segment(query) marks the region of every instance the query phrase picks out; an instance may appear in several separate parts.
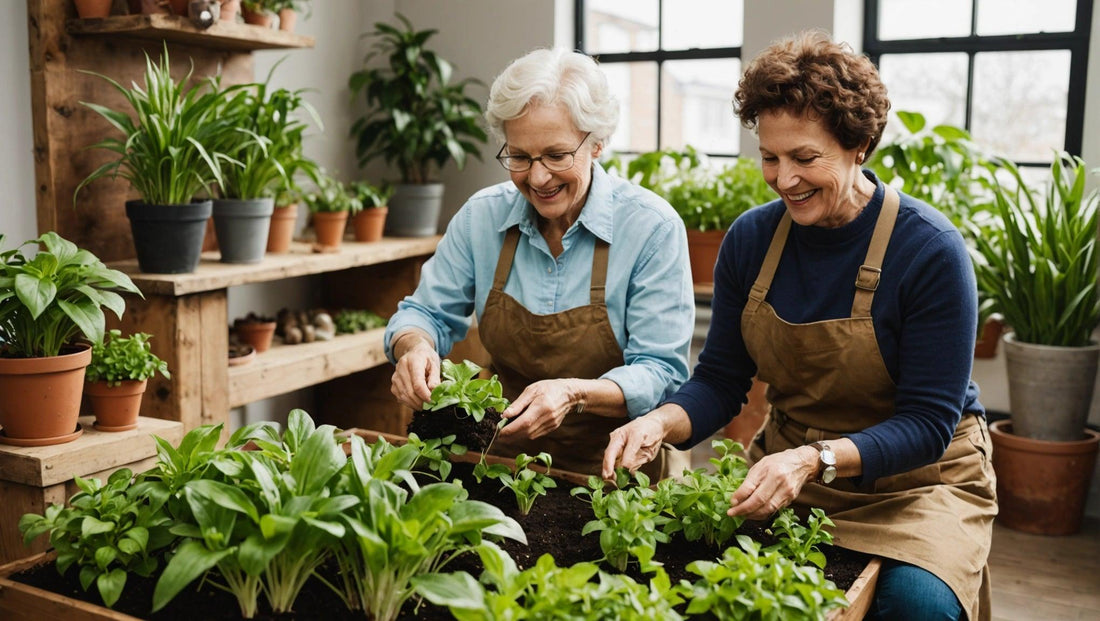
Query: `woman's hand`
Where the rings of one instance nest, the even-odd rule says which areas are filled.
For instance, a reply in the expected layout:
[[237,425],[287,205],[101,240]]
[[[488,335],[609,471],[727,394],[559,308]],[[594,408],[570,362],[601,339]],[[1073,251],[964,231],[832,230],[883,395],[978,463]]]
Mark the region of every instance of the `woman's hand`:
[[534,439],[545,435],[557,429],[567,415],[577,409],[577,405],[585,403],[583,399],[571,385],[573,381],[566,379],[541,380],[531,384],[500,414],[511,421],[500,432],[500,438],[518,437]]
[[731,516],[739,516],[752,520],[766,520],[774,513],[790,504],[798,495],[805,484],[815,478],[819,464],[819,453],[814,447],[802,446],[766,456],[753,465],[742,484],[731,497],[731,507],[726,513]]
[[416,411],[422,410],[424,403],[430,400],[432,389],[440,383],[441,360],[430,339],[416,331],[399,333],[393,342],[393,351],[397,359],[396,370],[392,377],[391,391],[398,401]]
[[676,443],[686,441],[691,435],[691,424],[686,412],[675,404],[665,404],[655,410],[637,418],[611,431],[609,444],[605,452],[601,474],[605,480],[614,481],[616,467],[623,467],[632,472],[656,458],[664,442]]

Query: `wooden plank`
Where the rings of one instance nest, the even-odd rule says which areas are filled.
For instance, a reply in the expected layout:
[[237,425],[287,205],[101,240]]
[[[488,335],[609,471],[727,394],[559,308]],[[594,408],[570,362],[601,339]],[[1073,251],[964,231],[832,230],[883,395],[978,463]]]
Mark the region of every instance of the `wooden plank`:
[[46,551],[49,547],[48,537],[39,537],[28,546],[24,545],[17,526],[22,516],[27,513],[42,514],[49,505],[65,503],[68,498],[64,484],[41,488],[0,480],[0,496],[3,500],[0,504],[0,564],[11,562],[38,553]]
[[51,552],[0,566],[0,617],[8,621],[40,621],[44,619],[55,619],[67,621],[142,621],[137,618],[99,606],[11,580],[10,575],[47,563],[52,563],[56,557],[55,553]]
[[344,242],[339,252],[329,253],[312,253],[309,243],[295,242],[287,253],[266,255],[260,264],[229,264],[220,262],[220,254],[216,252],[203,253],[198,270],[189,274],[146,274],[139,271],[136,260],[113,261],[110,266],[129,274],[145,295],[163,295],[180,296],[192,293],[216,290],[238,285],[281,280],[294,277],[338,271],[357,267],[387,263],[413,257],[426,257],[434,252],[440,236],[418,238],[387,238],[377,242],[362,243]]
[[272,348],[260,354],[249,364],[228,368],[228,407],[234,407],[313,385],[383,364],[386,360],[382,345],[384,329],[380,328],[351,335],[340,335],[331,340],[293,345],[273,344]]
[[195,378],[200,378],[198,408],[192,409],[191,404],[181,407],[181,415],[187,431],[199,426],[222,423],[222,440],[228,439],[229,431],[228,364],[228,319],[227,292],[223,289],[198,295],[200,309],[196,331],[192,333],[198,340],[192,343],[196,348],[201,361],[199,373],[181,378],[184,383],[195,383]]
[[873,557],[866,567],[859,575],[845,594],[850,604],[848,608],[832,611],[827,617],[829,621],[857,621],[863,619],[871,605],[879,572],[881,568],[881,560]]
[[168,15],[127,15],[96,19],[68,19],[65,23],[68,34],[82,36],[129,37],[159,41],[163,40],[197,46],[245,52],[267,49],[311,48],[315,45],[315,38],[289,32],[252,25],[218,21],[205,30],[198,28],[185,17]]
[[155,443],[151,436],[158,435],[171,442],[178,442],[182,437],[182,427],[177,423],[147,418],[140,418],[138,428],[128,431],[108,433],[95,430],[92,417],[80,417],[80,422],[84,429],[83,435],[76,440],[65,444],[37,447],[19,447],[0,445],[0,479],[41,488],[70,480],[74,474],[82,476],[131,463],[155,455]]

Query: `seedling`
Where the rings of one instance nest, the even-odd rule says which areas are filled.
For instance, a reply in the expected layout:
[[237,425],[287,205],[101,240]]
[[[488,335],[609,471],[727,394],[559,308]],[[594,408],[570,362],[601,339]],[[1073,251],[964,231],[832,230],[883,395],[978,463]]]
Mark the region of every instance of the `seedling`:
[[502,397],[502,387],[496,375],[486,379],[479,378],[482,367],[466,359],[460,365],[444,358],[441,368],[441,383],[433,389],[430,401],[424,403],[423,410],[436,411],[453,406],[463,410],[478,423],[484,418],[487,410],[491,408],[500,413],[509,405],[508,400]]

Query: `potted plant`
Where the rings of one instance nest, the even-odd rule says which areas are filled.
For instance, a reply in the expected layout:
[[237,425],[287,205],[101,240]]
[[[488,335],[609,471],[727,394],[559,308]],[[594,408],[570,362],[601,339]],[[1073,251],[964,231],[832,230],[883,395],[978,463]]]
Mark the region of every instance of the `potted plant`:
[[85,375],[84,395],[88,397],[91,410],[95,418],[94,426],[98,431],[115,432],[136,428],[143,394],[149,378],[158,373],[170,380],[167,364],[153,353],[149,341],[151,335],[141,331],[124,338],[120,330],[112,328],[101,342],[93,343],[91,362]]
[[275,17],[269,6],[273,0],[241,0],[241,14],[244,21],[247,24],[259,26],[263,28],[271,28]]
[[234,319],[233,331],[238,341],[252,347],[257,354],[265,352],[270,348],[276,328],[276,321],[274,317],[259,315],[251,311],[246,317]]
[[310,5],[308,0],[268,0],[268,9],[278,15],[279,21],[279,29],[288,32],[294,32],[298,19],[304,12],[307,16]]
[[368,64],[377,59],[385,60],[385,65],[358,70],[349,77],[349,87],[354,95],[363,93],[368,111],[354,123],[350,133],[356,141],[356,153],[361,167],[378,158],[398,168],[401,177],[390,203],[391,210],[386,223],[386,233],[399,236],[425,236],[436,234],[443,195],[443,184],[433,181],[433,173],[453,159],[460,171],[465,165],[468,154],[481,159],[478,143],[484,144],[488,137],[479,124],[482,108],[478,102],[465,94],[466,86],[480,81],[469,79],[452,83],[453,65],[424,46],[436,30],[416,31],[406,17],[396,14],[404,29],[380,22],[367,35],[375,40],[363,63]]
[[[105,326],[104,307],[121,318],[126,304],[119,292],[142,294],[125,274],[107,267],[89,252],[62,238],[54,232],[49,232],[14,249],[0,252],[0,428],[0,442],[28,446],[65,443],[78,437],[82,431],[77,422],[85,371],[92,357],[91,344],[103,340]],[[24,253],[21,249],[28,244],[41,244],[38,254]],[[4,236],[0,234],[0,250],[4,245]]]
[[[991,184],[998,169],[998,160],[975,143],[965,129],[947,125],[939,125],[929,128],[924,116],[918,112],[898,111],[897,116],[906,132],[887,142],[880,144],[866,164],[884,183],[893,185],[907,194],[923,201],[943,212],[959,229],[969,246],[975,246],[975,238],[991,239],[985,230],[993,224]],[[979,333],[975,348],[975,358],[994,358],[1003,327],[1003,318],[992,310],[992,301],[979,289]]]
[[110,15],[112,0],[76,0],[74,2],[79,18],[86,19],[104,18]]
[[1000,220],[988,239],[975,236],[974,262],[979,285],[1012,331],[1003,337],[1007,370],[1011,419],[991,424],[1000,509],[998,520],[1010,527],[1049,534],[1066,534],[1078,531],[1100,440],[1100,434],[1086,428],[1100,354],[1100,345],[1093,340],[1093,332],[1100,323],[1100,293],[1097,289],[1100,250],[1096,245],[1100,192],[1086,190],[1086,163],[1063,152],[1056,155],[1043,193],[1030,188],[1015,165],[1007,161],[999,163],[1011,176],[1006,180],[993,180],[994,213]]
[[318,172],[315,180],[316,190],[303,195],[303,200],[310,212],[316,236],[316,251],[332,251],[340,246],[350,212],[362,209],[358,197],[349,192],[345,184],[322,170]]
[[297,118],[297,113],[305,108],[316,120],[316,112],[303,100],[302,91],[269,88],[271,73],[265,82],[226,89],[221,116],[231,121],[236,142],[223,145],[226,155],[239,164],[225,168],[219,187],[221,196],[214,200],[212,211],[222,263],[257,263],[264,258],[277,189],[290,187],[292,174],[304,165],[300,139],[307,124]]
[[393,193],[393,188],[390,184],[374,185],[366,181],[359,181],[350,183],[349,190],[358,199],[359,209],[353,213],[352,220],[354,237],[357,242],[370,242],[382,240],[388,208],[387,204]]
[[223,181],[222,166],[229,158],[218,149],[233,136],[232,120],[221,116],[222,100],[216,80],[208,79],[198,86],[186,87],[194,67],[180,82],[172,79],[166,43],[160,62],[155,64],[147,55],[143,87],[135,83],[129,89],[103,74],[89,73],[106,81],[124,96],[135,116],[91,102],[82,102],[109,122],[123,136],[107,138],[92,146],[114,152],[117,157],[96,169],[78,185],[74,193],[74,205],[82,187],[105,176],[123,177],[142,197],[126,202],[126,212],[130,222],[139,266],[142,272],[165,273],[190,273],[198,266],[207,221],[212,213],[212,201],[196,197],[211,194],[212,185]]

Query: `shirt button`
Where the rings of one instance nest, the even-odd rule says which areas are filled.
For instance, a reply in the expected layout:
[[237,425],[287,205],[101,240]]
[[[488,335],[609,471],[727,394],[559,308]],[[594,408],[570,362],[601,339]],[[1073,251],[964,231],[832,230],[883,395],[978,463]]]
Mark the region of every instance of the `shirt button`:
[[547,271],[548,273],[549,274],[553,272],[553,268],[552,267],[548,267]]

